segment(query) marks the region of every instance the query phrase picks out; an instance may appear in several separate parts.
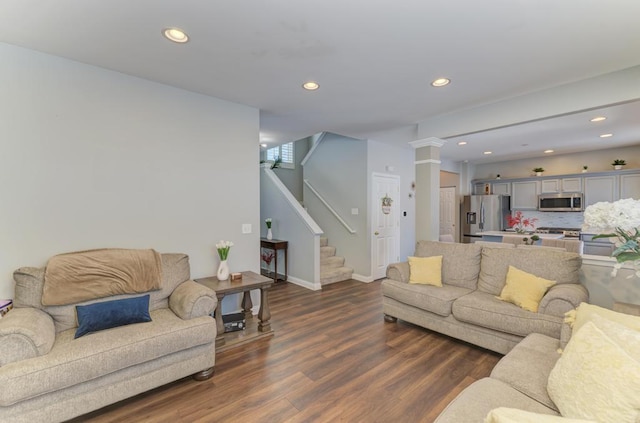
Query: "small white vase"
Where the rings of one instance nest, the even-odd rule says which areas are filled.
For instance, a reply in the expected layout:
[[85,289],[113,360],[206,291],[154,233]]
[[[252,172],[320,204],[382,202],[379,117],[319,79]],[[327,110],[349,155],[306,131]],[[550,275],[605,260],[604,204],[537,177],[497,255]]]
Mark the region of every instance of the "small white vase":
[[538,176],[538,177],[543,175],[543,173],[541,172],[536,172],[536,176]]
[[228,265],[227,260],[222,260],[219,265],[219,267],[217,271],[217,279],[221,281],[226,280],[229,278],[229,269]]
[[620,170],[622,169],[622,165],[614,165],[614,169],[616,170]]
[[270,228],[268,228],[267,232],[267,236],[265,237],[269,240],[272,240],[273,238],[272,229]]

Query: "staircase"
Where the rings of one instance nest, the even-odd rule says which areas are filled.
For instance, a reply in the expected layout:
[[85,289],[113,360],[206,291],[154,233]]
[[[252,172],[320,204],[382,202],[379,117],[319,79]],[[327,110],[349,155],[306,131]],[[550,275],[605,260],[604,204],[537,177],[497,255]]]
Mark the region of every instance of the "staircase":
[[352,279],[353,269],[344,266],[345,258],[336,256],[336,248],[328,245],[328,239],[325,237],[320,237],[320,279],[321,285],[325,285],[350,279]]

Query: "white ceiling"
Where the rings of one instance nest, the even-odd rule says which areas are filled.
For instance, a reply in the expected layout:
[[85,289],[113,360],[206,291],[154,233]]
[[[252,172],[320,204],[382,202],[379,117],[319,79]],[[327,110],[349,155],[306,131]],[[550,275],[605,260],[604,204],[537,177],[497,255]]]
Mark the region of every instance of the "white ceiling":
[[[259,108],[261,112],[261,137],[268,142],[292,141],[324,130],[357,138],[375,132],[406,126],[440,114],[469,108],[640,65],[640,0],[483,0],[404,0],[400,2],[377,0],[188,0],[178,1],[156,0],[1,0],[0,5],[0,41],[40,51]],[[470,151],[494,148],[493,161],[504,159],[503,152],[515,156],[529,154],[520,144],[541,143],[535,154],[546,148],[572,152],[586,139],[565,127],[559,139],[542,133],[552,125],[539,123],[532,138],[526,138],[513,127],[496,136],[486,133],[473,135],[463,156],[451,140],[442,155],[453,160],[475,160]],[[172,26],[183,28],[191,38],[188,44],[178,45],[163,39],[161,29]],[[446,88],[434,89],[428,83],[443,75],[454,81]],[[321,86],[317,92],[302,91],[302,82],[315,79]],[[640,138],[637,123],[633,130],[636,144]],[[573,116],[582,126],[584,117]],[[638,116],[638,104],[632,112]]]

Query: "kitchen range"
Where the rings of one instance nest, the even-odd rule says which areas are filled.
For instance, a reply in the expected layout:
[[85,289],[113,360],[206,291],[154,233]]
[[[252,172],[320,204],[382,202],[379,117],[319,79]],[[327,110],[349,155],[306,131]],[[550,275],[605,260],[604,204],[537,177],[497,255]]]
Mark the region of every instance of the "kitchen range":
[[535,230],[535,234],[563,234],[565,239],[576,239],[574,240],[580,239],[581,235],[581,228],[572,228],[550,227],[540,227]]

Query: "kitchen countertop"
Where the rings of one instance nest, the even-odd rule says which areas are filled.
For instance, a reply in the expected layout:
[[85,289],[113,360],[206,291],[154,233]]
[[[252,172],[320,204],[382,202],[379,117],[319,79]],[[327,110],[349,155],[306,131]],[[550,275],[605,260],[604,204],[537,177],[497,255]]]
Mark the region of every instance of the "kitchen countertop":
[[564,234],[519,234],[515,232],[511,231],[486,231],[480,232],[474,234],[480,236],[499,236],[501,237],[506,235],[513,236],[532,237],[530,236],[537,235],[541,239],[560,239],[564,238]]

